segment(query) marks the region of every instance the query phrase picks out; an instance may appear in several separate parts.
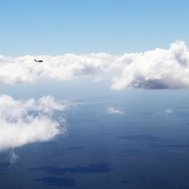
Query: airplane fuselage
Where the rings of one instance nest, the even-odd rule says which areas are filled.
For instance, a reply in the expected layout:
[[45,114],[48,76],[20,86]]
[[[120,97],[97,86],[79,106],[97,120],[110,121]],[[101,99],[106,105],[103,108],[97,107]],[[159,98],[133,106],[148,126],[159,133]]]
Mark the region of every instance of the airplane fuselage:
[[38,60],[34,59],[35,62],[39,62],[39,63],[44,61],[42,60]]

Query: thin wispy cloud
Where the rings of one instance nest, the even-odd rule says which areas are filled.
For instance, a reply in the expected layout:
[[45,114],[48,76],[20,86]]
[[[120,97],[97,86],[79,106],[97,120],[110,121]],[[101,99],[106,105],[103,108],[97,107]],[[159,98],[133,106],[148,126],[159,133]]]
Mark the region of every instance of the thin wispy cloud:
[[162,110],[153,114],[153,116],[159,116],[157,117],[161,116],[160,117],[164,116],[168,116],[174,114],[174,110],[171,108],[166,108]]
[[[64,103],[56,101],[53,97],[49,96],[45,96],[39,99],[19,100],[13,99],[12,97],[5,95],[0,95],[0,151],[22,146],[29,143],[49,141],[58,135],[64,133],[66,129],[65,125],[66,121],[64,116],[64,112],[67,107]],[[15,159],[15,156],[12,157]]]
[[16,154],[14,150],[15,149],[11,149],[9,152],[9,162],[12,164],[14,164],[17,160],[19,157],[20,156]]
[[112,107],[108,107],[107,109],[107,113],[110,114],[124,114],[124,111],[121,110],[117,108],[110,106]]
[[169,108],[168,108],[164,110],[164,113],[170,115],[168,114],[173,114],[174,113],[173,109]]
[[[157,49],[140,53],[129,53],[118,56],[111,55],[106,53],[100,53],[84,55],[68,54],[61,56],[41,56],[35,57],[30,55],[21,57],[13,58],[0,56],[0,83],[8,84],[36,82],[40,80],[57,80],[61,81],[75,79],[84,76],[93,75],[95,79],[93,81],[103,82],[100,78],[110,78],[112,81],[111,89],[116,90],[121,90],[129,87],[151,89],[172,89],[189,88],[189,49],[183,41],[177,41],[171,44],[169,49]],[[35,58],[43,59],[44,63],[37,63],[32,60]]]

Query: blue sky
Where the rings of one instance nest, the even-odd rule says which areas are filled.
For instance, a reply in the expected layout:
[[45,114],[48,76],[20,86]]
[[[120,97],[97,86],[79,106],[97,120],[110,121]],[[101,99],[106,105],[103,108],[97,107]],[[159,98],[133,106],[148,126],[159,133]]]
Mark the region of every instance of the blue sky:
[[128,52],[139,52],[157,48],[168,48],[169,44],[178,39],[184,40],[188,44],[189,27],[185,19],[189,18],[189,1],[183,0],[176,0],[172,1],[166,0],[159,0],[155,1],[147,0],[97,0],[93,1],[85,0],[34,0],[30,1],[18,0],[0,0],[0,21],[1,25],[0,36],[0,54],[8,56],[22,56],[26,54],[31,54],[36,55],[47,54],[52,55],[68,53],[74,53],[81,54],[95,52],[107,52],[113,54],[120,54]]

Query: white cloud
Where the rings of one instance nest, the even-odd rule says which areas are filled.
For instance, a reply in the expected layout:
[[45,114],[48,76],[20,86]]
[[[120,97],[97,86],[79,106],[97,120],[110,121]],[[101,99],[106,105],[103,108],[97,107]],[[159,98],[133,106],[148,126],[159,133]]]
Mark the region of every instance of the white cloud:
[[[114,90],[120,90],[128,87],[152,89],[162,89],[171,88],[169,89],[185,88],[189,87],[189,50],[183,41],[177,41],[171,44],[169,49],[157,49],[140,53],[130,53],[116,56],[105,53],[100,53],[84,55],[66,54],[62,56],[41,56],[35,57],[30,55],[21,57],[13,58],[0,56],[0,83],[8,84],[34,82],[47,79],[50,80],[68,80],[86,75],[94,75],[94,81],[101,81],[97,78],[113,78],[113,82],[111,88]],[[35,58],[43,59],[44,63],[37,63],[32,60]]]
[[55,114],[64,111],[67,106],[61,102],[56,102],[54,98],[50,96],[45,96],[37,100],[35,99],[30,99],[26,101],[20,100],[16,100],[9,96],[5,95],[0,95],[0,151],[9,149],[21,146],[29,143],[47,141],[52,139],[59,134],[60,134],[66,131],[65,125],[65,119],[62,113],[61,120],[56,118]]
[[107,109],[107,113],[110,114],[124,114],[124,111],[121,110],[117,108],[113,107],[108,107]]
[[[96,54],[84,55],[66,54],[62,56],[42,56],[36,57],[28,55],[23,57],[13,58],[6,57],[0,56],[0,67],[1,65],[0,74],[0,83],[10,84],[19,83],[28,83],[46,79],[57,80],[67,80],[84,75],[93,75],[106,72],[108,67],[110,66],[109,63],[113,61],[113,56],[103,53],[98,53]],[[35,63],[34,58],[44,59],[44,63]]]
[[167,50],[163,49],[157,49],[149,51],[142,53],[130,55],[130,58],[127,58],[127,55],[125,55],[125,59],[128,64],[126,64],[120,76],[115,77],[113,81],[112,89],[116,90],[120,90],[129,87],[139,88],[156,89],[162,89],[171,88],[169,89],[185,88],[189,87],[189,52],[184,42],[180,41],[176,41],[178,42],[171,44],[170,49]]

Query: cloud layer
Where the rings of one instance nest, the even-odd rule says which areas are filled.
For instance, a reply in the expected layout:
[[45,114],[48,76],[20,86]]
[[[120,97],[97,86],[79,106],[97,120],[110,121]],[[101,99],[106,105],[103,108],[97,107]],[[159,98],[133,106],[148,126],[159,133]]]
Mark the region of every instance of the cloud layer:
[[[0,83],[8,84],[36,82],[40,80],[68,80],[80,77],[86,75],[93,75],[97,78],[105,78],[111,75],[112,80],[112,84],[111,88],[114,90],[120,90],[128,87],[152,89],[164,89],[171,88],[169,89],[188,88],[189,86],[189,51],[186,45],[183,41],[177,41],[171,44],[169,49],[157,49],[140,53],[131,53],[115,56],[105,53],[100,53],[84,55],[66,54],[62,56],[41,56],[35,57],[30,55],[21,57],[13,58],[0,56]],[[32,60],[35,58],[39,58],[45,61],[42,63],[37,63]],[[93,80],[102,82],[102,79]]]
[[65,131],[64,125],[65,121],[63,114],[58,120],[54,115],[59,112],[60,113],[66,109],[66,105],[60,102],[56,102],[54,98],[50,96],[45,96],[37,100],[35,99],[30,99],[26,101],[16,100],[9,96],[5,95],[0,95],[0,151],[9,149],[21,146],[29,143],[46,141],[50,140],[59,134]]
[[[19,83],[26,83],[35,82],[39,80],[49,79],[50,80],[68,80],[84,75],[93,75],[106,72],[108,70],[107,67],[109,67],[109,63],[113,61],[113,57],[111,55],[103,53],[98,53],[96,54],[84,55],[66,54],[62,56],[42,56],[36,57],[28,55],[23,57],[12,58],[0,56],[0,67],[1,65],[0,74],[0,83],[10,84]],[[33,58],[39,58],[45,61],[42,63],[36,63]]]

